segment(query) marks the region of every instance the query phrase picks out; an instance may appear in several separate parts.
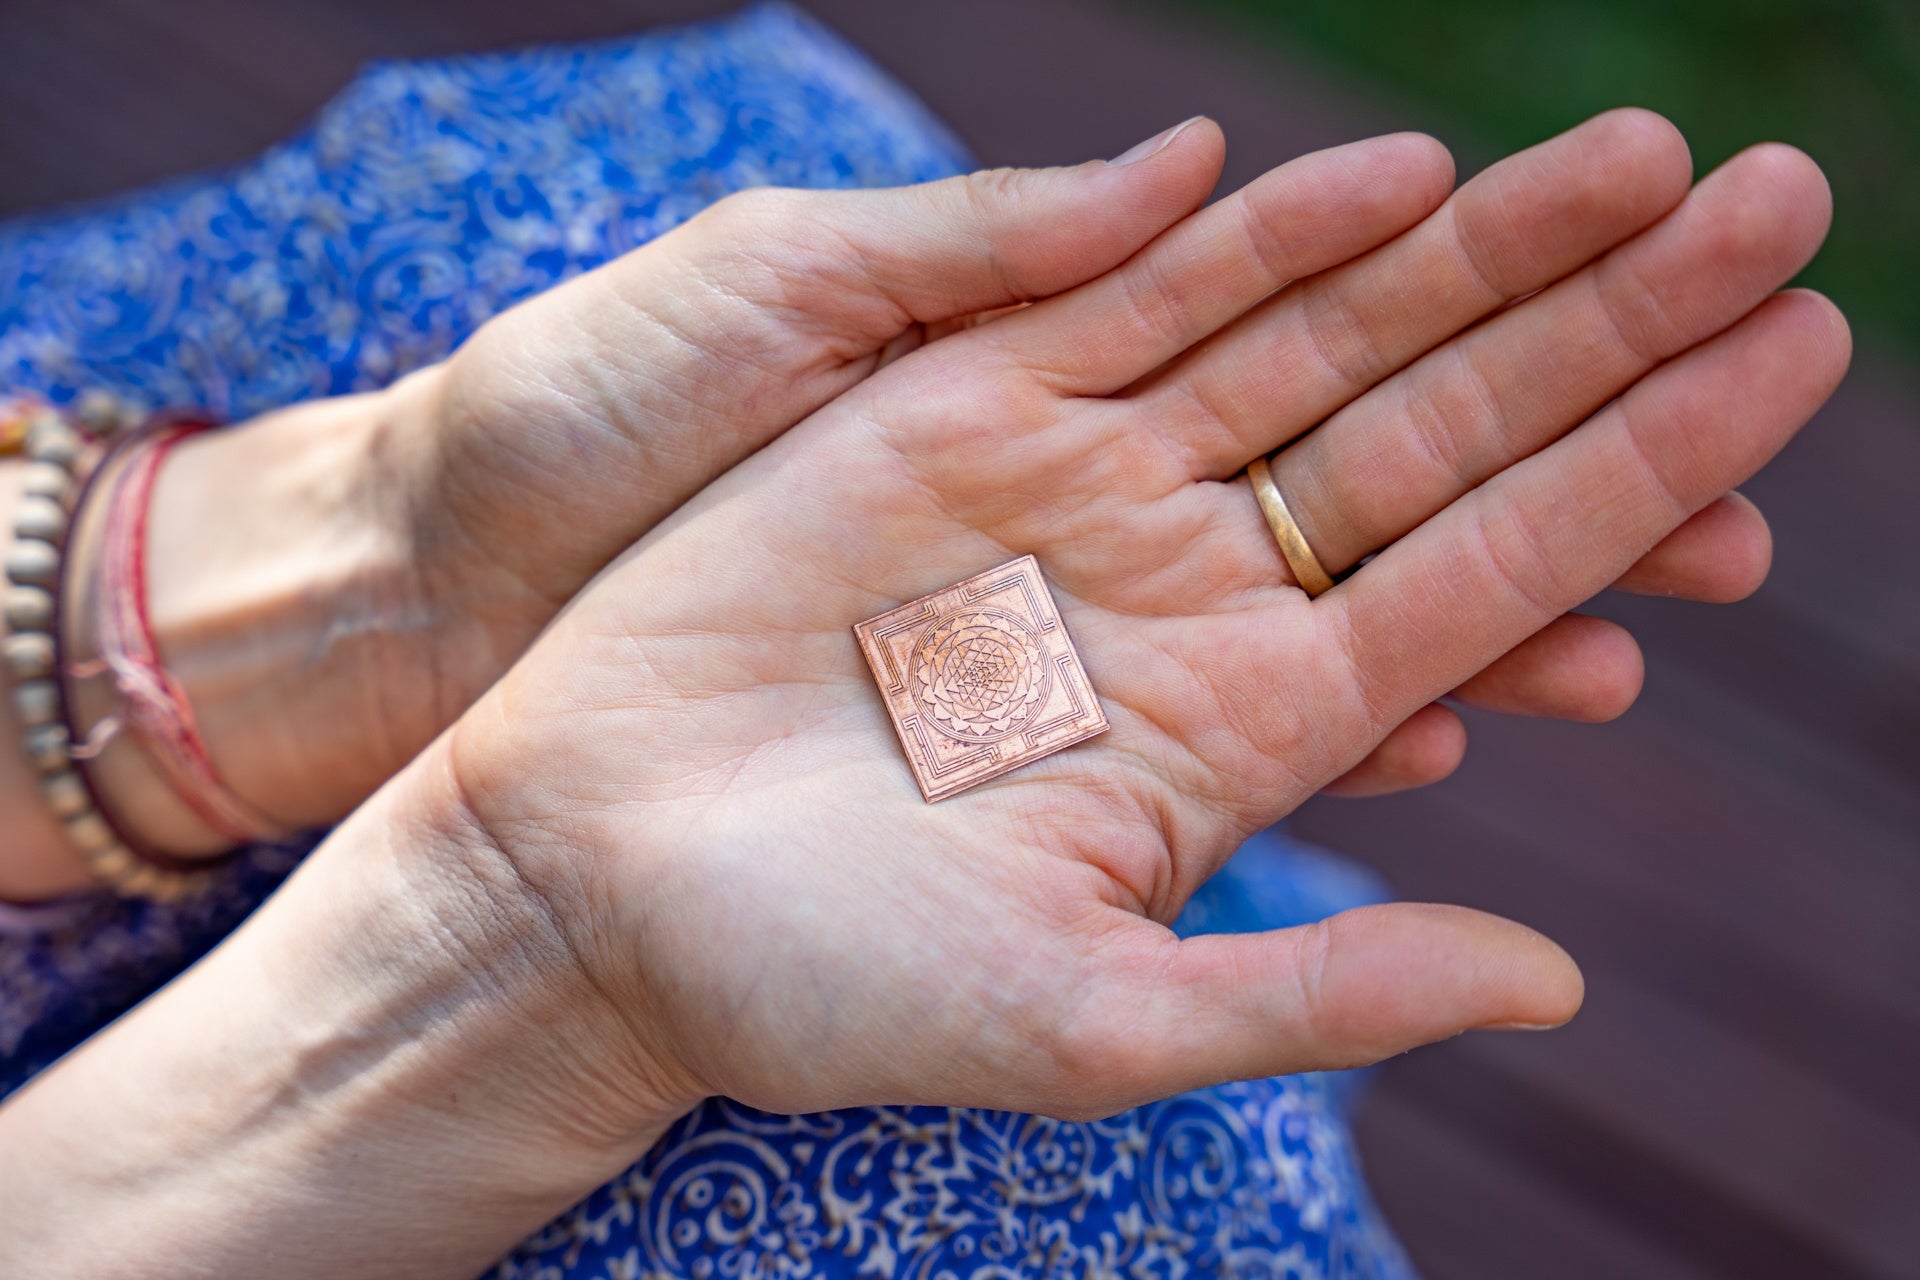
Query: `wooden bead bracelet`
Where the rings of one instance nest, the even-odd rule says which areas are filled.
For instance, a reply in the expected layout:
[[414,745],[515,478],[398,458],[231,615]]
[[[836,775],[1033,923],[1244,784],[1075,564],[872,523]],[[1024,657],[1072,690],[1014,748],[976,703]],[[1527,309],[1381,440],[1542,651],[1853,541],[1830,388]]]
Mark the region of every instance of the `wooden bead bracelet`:
[[79,503],[100,464],[105,441],[129,431],[141,419],[138,411],[113,396],[84,396],[72,421],[44,402],[20,399],[0,405],[0,444],[17,443],[27,459],[22,497],[11,524],[13,539],[5,555],[4,615],[8,633],[0,642],[0,655],[14,679],[12,702],[23,729],[23,743],[41,792],[92,875],[119,894],[163,901],[178,900],[203,880],[206,864],[184,864],[139,850],[106,817],[78,759],[66,703],[60,623],[68,538]]

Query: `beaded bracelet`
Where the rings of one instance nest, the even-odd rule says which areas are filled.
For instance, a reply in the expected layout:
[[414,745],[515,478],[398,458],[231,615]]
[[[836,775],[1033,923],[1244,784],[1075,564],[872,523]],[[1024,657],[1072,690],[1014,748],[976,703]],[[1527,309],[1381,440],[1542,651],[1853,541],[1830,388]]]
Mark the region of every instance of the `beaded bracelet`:
[[21,500],[12,524],[13,541],[6,553],[4,613],[9,632],[0,642],[0,654],[14,677],[13,704],[21,723],[26,753],[38,775],[39,788],[93,877],[122,895],[172,902],[186,895],[202,881],[208,864],[187,864],[139,850],[109,822],[76,758],[65,698],[60,623],[65,550],[78,502],[101,462],[102,442],[129,430],[143,415],[115,397],[95,393],[82,398],[73,423],[42,401],[18,400],[0,408],[0,444],[18,442],[28,461]]

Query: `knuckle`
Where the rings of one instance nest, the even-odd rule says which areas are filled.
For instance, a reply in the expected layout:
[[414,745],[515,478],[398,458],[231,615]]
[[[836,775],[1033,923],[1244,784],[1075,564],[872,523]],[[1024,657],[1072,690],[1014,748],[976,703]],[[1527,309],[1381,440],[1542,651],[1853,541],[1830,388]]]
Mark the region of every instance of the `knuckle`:
[[1308,776],[1330,779],[1356,764],[1366,752],[1355,747],[1355,740],[1367,744],[1384,738],[1406,713],[1400,709],[1407,700],[1395,662],[1382,662],[1372,636],[1352,611],[1336,610],[1328,614],[1336,639],[1325,649],[1327,672],[1319,682],[1323,688],[1344,694],[1341,720],[1359,728],[1352,737],[1315,734],[1310,740],[1320,756]]
[[1562,613],[1579,599],[1551,548],[1550,535],[1517,503],[1502,500],[1478,511],[1474,521],[1475,536],[1467,544],[1466,553],[1476,555],[1491,570],[1504,593],[1533,612],[1543,624]]
[[1026,171],[1009,166],[972,171],[959,179],[959,186],[972,215],[984,223],[997,223],[1006,219],[1011,211],[1016,217],[1026,206],[1029,194]]
[[1293,251],[1287,236],[1274,234],[1275,224],[1285,225],[1282,217],[1273,211],[1262,208],[1258,201],[1249,200],[1236,205],[1235,233],[1247,257],[1257,264],[1265,279],[1277,286],[1286,282],[1294,271]]
[[[1659,430],[1665,415],[1651,414],[1629,400],[1620,404],[1626,462],[1637,473],[1640,494],[1658,504],[1674,527],[1693,513],[1696,504],[1688,501],[1683,491],[1711,485],[1715,466],[1709,450],[1697,443],[1692,433]],[[1674,416],[1679,420],[1710,420],[1715,407],[1708,403],[1691,412],[1683,410]]]
[[1184,336],[1191,326],[1191,303],[1170,273],[1169,267],[1154,255],[1147,255],[1121,274],[1120,278],[1128,312],[1134,319],[1136,325],[1151,342],[1160,346],[1184,345]]
[[1326,989],[1330,962],[1336,947],[1337,916],[1299,927],[1294,971],[1300,1023],[1311,1043],[1324,1044],[1331,1040]]
[[1477,444],[1496,435],[1500,417],[1498,401],[1486,377],[1466,347],[1450,347],[1443,364],[1410,381],[1405,398],[1406,415],[1413,427],[1413,439],[1434,472],[1456,492],[1464,492],[1484,479],[1486,469]]
[[1602,260],[1592,277],[1594,293],[1607,331],[1619,348],[1638,364],[1653,364],[1668,357],[1681,345],[1682,322],[1673,314],[1658,281],[1647,277],[1631,253]]
[[920,188],[934,223],[952,226],[952,233],[971,246],[998,295],[1015,302],[1032,301],[1037,293],[1020,278],[1022,271],[1008,260],[1007,246],[1017,244],[1024,229],[1037,221],[1029,214],[1034,198],[1029,171],[1005,167],[973,171],[944,182],[926,184]]
[[1373,386],[1390,370],[1391,360],[1361,311],[1330,282],[1327,286],[1307,288],[1302,297],[1305,332],[1316,358],[1346,387],[1358,391]]
[[1511,194],[1495,187],[1478,200],[1470,198],[1479,192],[1466,193],[1446,207],[1451,211],[1449,226],[1453,256],[1466,281],[1479,289],[1485,297],[1499,304],[1510,300],[1526,287],[1512,282],[1537,276],[1536,252],[1516,223]]

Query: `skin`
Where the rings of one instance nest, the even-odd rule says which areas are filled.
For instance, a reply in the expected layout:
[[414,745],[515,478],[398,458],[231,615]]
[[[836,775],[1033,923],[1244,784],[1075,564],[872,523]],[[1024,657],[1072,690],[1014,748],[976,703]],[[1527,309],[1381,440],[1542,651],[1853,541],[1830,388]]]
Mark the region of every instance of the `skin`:
[[[884,364],[983,315],[1064,290],[1114,267],[1205,199],[1223,153],[1212,124],[1198,122],[1152,163],[982,174],[893,192],[756,192],[724,202],[668,236],[490,323],[454,357],[381,393],[302,405],[184,446],[163,473],[152,516],[152,602],[161,649],[186,687],[221,775],[257,808],[294,827],[334,823],[391,776],[491,684],[592,574],[729,467]],[[1239,343],[1173,362],[1131,393],[1197,435],[1210,414],[1226,459],[1299,433],[1487,309],[1487,300],[1546,283],[1667,213],[1687,189],[1685,144],[1655,116],[1616,112],[1480,176],[1437,212],[1452,176],[1439,147],[1375,235],[1420,227],[1255,310]],[[1588,618],[1556,626],[1458,689],[1460,700],[1514,713],[1597,720],[1622,712],[1638,689],[1638,656],[1628,634]],[[1622,577],[1622,588],[1712,600],[1738,599],[1764,577],[1769,545],[1764,521],[1736,494],[1690,523]],[[1666,236],[1679,276],[1653,275],[1656,303],[1724,291],[1711,273],[1730,263],[1736,292],[1817,243],[1802,217],[1753,217],[1754,244],[1725,243],[1708,214]],[[1371,488],[1415,482],[1376,465],[1410,407],[1372,403],[1372,429],[1316,436],[1277,465],[1331,564],[1347,558],[1339,527],[1317,528],[1314,511],[1345,509],[1346,493],[1313,487],[1322,471]],[[0,763],[0,819],[0,898],[29,900],[85,888],[86,876],[37,802],[24,764]],[[93,770],[117,817],[147,844],[179,854],[220,853],[224,844],[171,796],[136,742],[112,743]],[[1437,781],[1458,763],[1466,738],[1452,711],[1435,706],[1328,789],[1338,794],[1376,794]],[[1292,344],[1345,330],[1383,345],[1334,352],[1344,371],[1316,370]],[[97,679],[75,688],[83,723],[110,713],[111,692]],[[1475,261],[1511,264],[1493,291],[1458,286]],[[1581,321],[1566,315],[1501,332],[1503,343]],[[1267,331],[1288,360],[1247,359]],[[1450,310],[1409,315],[1410,297],[1446,298]],[[1736,192],[1724,202],[1764,210],[1767,190]],[[82,601],[68,631],[82,640],[91,631]],[[1257,431],[1247,419],[1286,405]]]
[[[1555,1025],[1578,1008],[1581,978],[1565,953],[1525,927],[1459,908],[1397,903],[1275,933],[1176,940],[1165,924],[1243,837],[1373,759],[1415,774],[1453,723],[1432,705],[1453,690],[1525,687],[1567,650],[1620,678],[1616,633],[1561,619],[1610,582],[1667,583],[1689,546],[1754,526],[1725,494],[1767,461],[1830,394],[1849,358],[1846,326],[1823,298],[1776,290],[1825,233],[1826,192],[1816,168],[1786,147],[1745,152],[1687,196],[1683,148],[1661,121],[1628,112],[1601,119],[1442,200],[1452,174],[1432,141],[1403,135],[1303,158],[1167,230],[1113,271],[912,352],[858,382],[683,503],[575,597],[507,675],[338,830],[271,901],[209,958],[0,1108],[0,1146],[43,1155],[0,1167],[0,1253],[11,1274],[247,1274],[466,1275],[619,1168],[696,1099],[719,1092],[775,1111],[914,1100],[1090,1117],[1211,1081],[1362,1063],[1470,1028]],[[1038,556],[1112,722],[1111,732],[939,806],[919,801],[847,627],[902,601],[1028,551]],[[1368,468],[1338,509],[1307,497],[1301,518],[1335,568],[1379,554],[1317,601],[1291,586],[1238,467],[1333,413],[1318,434]],[[1691,287],[1647,307],[1556,309],[1556,290],[1595,263],[1624,277],[1670,226],[1708,262]],[[1218,133],[1199,124],[1130,169],[1176,186],[1218,166]],[[1597,202],[1528,223],[1519,195],[1481,222],[1470,205],[1503,181],[1536,199]],[[1591,379],[1522,376],[1561,346],[1601,363]],[[1492,236],[1508,278],[1461,268],[1476,221]],[[1400,255],[1350,307],[1293,301],[1363,286],[1371,253]],[[1503,324],[1512,340],[1470,360],[1456,349]],[[1606,710],[1574,682],[1553,687],[1560,706]],[[1593,168],[1608,179],[1569,194],[1567,177]]]

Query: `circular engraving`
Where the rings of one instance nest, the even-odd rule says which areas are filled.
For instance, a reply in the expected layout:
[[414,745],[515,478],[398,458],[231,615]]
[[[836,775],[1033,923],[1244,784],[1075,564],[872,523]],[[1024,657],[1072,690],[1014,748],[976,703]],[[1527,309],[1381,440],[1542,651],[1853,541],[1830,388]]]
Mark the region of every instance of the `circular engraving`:
[[1045,703],[1053,675],[1044,648],[1028,623],[1011,613],[990,606],[958,608],[940,617],[922,632],[913,649],[915,689],[932,725],[951,739],[971,744],[996,742],[1022,730]]

